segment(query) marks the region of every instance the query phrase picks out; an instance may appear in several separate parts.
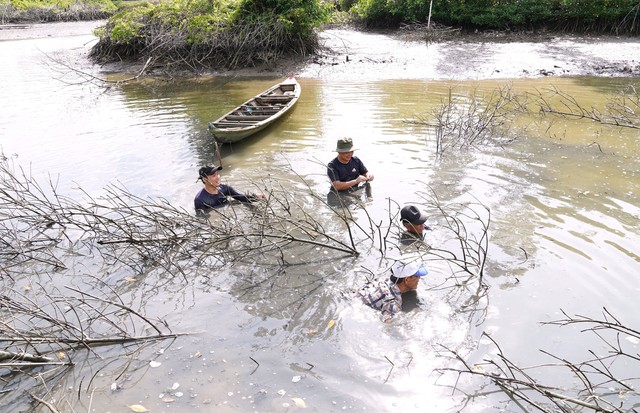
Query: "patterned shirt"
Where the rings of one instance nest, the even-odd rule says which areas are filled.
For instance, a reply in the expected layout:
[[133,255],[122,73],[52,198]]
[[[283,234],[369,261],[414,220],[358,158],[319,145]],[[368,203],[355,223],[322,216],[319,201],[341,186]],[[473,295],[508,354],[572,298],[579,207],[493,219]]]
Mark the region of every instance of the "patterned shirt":
[[[364,175],[369,171],[358,157],[353,156],[346,165],[339,161],[337,157],[332,160],[328,165],[327,170],[327,174],[331,182],[337,181],[346,182],[354,180],[360,175]],[[358,187],[351,187],[346,190],[354,190]]]
[[357,292],[357,296],[361,298],[364,303],[382,312],[383,321],[387,322],[391,320],[395,315],[401,311],[402,305],[402,298],[400,289],[388,279],[379,279],[368,284]]

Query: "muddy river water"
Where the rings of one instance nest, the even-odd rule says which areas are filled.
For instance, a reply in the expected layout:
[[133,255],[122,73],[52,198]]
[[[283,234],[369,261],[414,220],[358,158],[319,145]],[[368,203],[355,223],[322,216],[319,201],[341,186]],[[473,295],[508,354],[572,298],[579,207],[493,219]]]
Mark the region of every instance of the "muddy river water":
[[[478,202],[491,210],[490,239],[485,275],[488,292],[479,300],[441,286],[450,270],[442,261],[429,264],[430,275],[419,284],[417,306],[389,326],[381,322],[377,313],[345,298],[343,293],[362,284],[366,274],[382,271],[380,256],[361,234],[361,256],[322,261],[316,256],[288,257],[297,264],[280,269],[273,281],[249,288],[252,280],[272,270],[253,267],[214,272],[207,278],[156,283],[140,274],[116,274],[140,280],[124,295],[144,305],[148,315],[166,320],[173,330],[199,333],[171,341],[148,344],[137,356],[137,367],[127,370],[115,361],[119,348],[106,349],[82,363],[51,392],[51,398],[73,404],[73,411],[126,412],[134,404],[155,412],[283,412],[300,411],[443,412],[460,410],[468,393],[467,411],[522,411],[481,380],[438,373],[439,369],[457,365],[442,353],[457,350],[471,366],[498,352],[482,334],[490,334],[508,357],[524,366],[556,362],[539,350],[577,361],[608,349],[600,339],[576,328],[541,325],[566,313],[601,318],[603,307],[634,329],[640,325],[637,297],[640,292],[640,134],[636,131],[558,118],[528,125],[508,146],[483,145],[436,156],[432,129],[406,121],[422,118],[445,98],[490,92],[508,85],[515,91],[559,89],[577,98],[587,107],[604,108],[607,101],[629,87],[640,87],[637,64],[640,60],[640,42],[632,39],[579,39],[551,37],[533,42],[449,42],[440,44],[410,43],[391,36],[333,29],[322,36],[333,50],[295,70],[303,95],[287,120],[246,141],[223,148],[223,181],[243,190],[259,182],[277,182],[292,191],[300,190],[299,176],[321,195],[328,189],[324,165],[333,158],[337,137],[353,136],[358,155],[375,175],[371,201],[352,211],[357,220],[381,222],[405,203],[422,204],[431,187],[443,203]],[[86,52],[96,39],[86,30],[61,25],[59,30],[43,36],[9,36],[0,31],[0,77],[6,80],[0,97],[0,148],[4,155],[42,181],[54,177],[60,192],[79,197],[78,187],[96,197],[110,184],[120,184],[141,197],[162,198],[191,212],[198,168],[217,158],[206,123],[282,78],[288,70],[277,73],[251,71],[170,81],[149,79],[110,89],[79,82],[50,60],[53,55],[106,79],[125,75],[105,72],[86,61]],[[576,383],[552,370],[541,370],[538,379],[568,386]],[[426,237],[435,246],[445,237],[432,210],[432,229]],[[28,401],[1,393],[14,412],[23,411]],[[340,235],[344,229],[328,215],[326,227]],[[637,354],[638,342],[622,335],[620,341]],[[318,211],[312,199],[307,199],[309,214]],[[91,272],[80,263],[78,273]]]

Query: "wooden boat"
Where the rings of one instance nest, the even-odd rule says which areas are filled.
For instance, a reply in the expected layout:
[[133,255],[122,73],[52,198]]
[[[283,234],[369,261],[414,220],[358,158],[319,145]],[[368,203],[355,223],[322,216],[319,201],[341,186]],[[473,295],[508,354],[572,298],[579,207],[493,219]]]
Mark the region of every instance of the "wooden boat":
[[288,79],[270,88],[242,104],[215,121],[209,123],[208,128],[210,132],[217,141],[223,143],[232,143],[237,142],[267,127],[281,117],[294,106],[301,94],[301,87],[291,73]]

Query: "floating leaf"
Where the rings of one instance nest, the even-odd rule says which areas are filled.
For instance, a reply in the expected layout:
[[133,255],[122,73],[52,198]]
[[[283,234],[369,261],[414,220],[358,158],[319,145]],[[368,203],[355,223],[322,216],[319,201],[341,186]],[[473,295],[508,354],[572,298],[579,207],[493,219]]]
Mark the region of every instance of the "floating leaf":
[[330,320],[327,325],[327,329],[332,328],[335,324],[335,320]]
[[150,411],[143,406],[141,405],[129,405],[131,406],[127,406],[130,410],[134,412],[139,413],[149,412]]
[[129,282],[129,283],[137,281],[136,280],[136,279],[131,277],[127,277],[126,276],[125,281]]
[[155,361],[152,361],[148,364],[150,364],[150,367],[154,368],[158,367],[163,363]]
[[63,352],[58,352],[57,355],[58,360],[62,360],[66,359],[66,354]]
[[193,356],[195,358],[200,358],[202,356],[201,352],[197,351]]
[[292,397],[291,399],[294,403],[296,407],[302,408],[306,408],[307,407],[305,402],[303,399],[295,397]]
[[171,403],[175,401],[176,400],[168,396],[163,398],[162,397],[162,402],[167,403]]

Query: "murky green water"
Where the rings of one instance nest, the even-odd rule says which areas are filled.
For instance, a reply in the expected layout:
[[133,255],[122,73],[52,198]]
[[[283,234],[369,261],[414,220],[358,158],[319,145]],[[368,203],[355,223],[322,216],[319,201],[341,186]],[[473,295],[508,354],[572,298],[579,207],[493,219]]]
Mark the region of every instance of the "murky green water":
[[[561,311],[598,317],[604,307],[632,326],[639,323],[637,308],[640,225],[640,150],[637,132],[560,119],[531,125],[514,143],[503,147],[482,146],[437,157],[430,129],[405,122],[425,115],[451,94],[467,96],[475,91],[490,91],[510,83],[514,90],[525,91],[555,87],[598,107],[627,84],[639,85],[637,79],[583,78],[516,79],[512,81],[342,80],[299,78],[303,93],[296,108],[283,122],[239,144],[223,147],[223,181],[243,190],[258,181],[277,182],[292,191],[300,190],[300,176],[320,195],[329,189],[324,166],[333,156],[337,137],[353,136],[360,156],[375,175],[372,200],[366,206],[372,222],[386,222],[395,204],[420,203],[430,186],[444,203],[477,200],[491,209],[491,242],[486,270],[487,296],[470,308],[463,306],[472,294],[437,288],[450,271],[441,261],[430,265],[431,276],[420,285],[418,307],[392,326],[382,324],[374,312],[344,298],[343,292],[361,285],[367,270],[378,271],[380,253],[361,235],[361,256],[326,261],[314,251],[292,250],[290,260],[296,264],[285,268],[237,268],[205,278],[164,280],[139,274],[114,274],[115,278],[131,276],[139,280],[124,293],[154,317],[165,319],[174,331],[198,333],[169,342],[152,343],[136,355],[136,368],[124,371],[119,349],[105,348],[97,351],[111,365],[91,356],[52,392],[73,404],[75,411],[124,412],[129,405],[140,404],[154,412],[201,412],[295,411],[295,398],[303,399],[309,411],[444,411],[455,409],[462,396],[451,396],[451,377],[441,377],[433,370],[449,366],[448,359],[440,357],[444,348],[460,351],[473,363],[496,351],[480,334],[489,331],[507,355],[528,366],[545,360],[539,348],[567,357],[584,357],[587,348],[602,349],[601,341],[573,330],[539,325],[561,317]],[[2,78],[13,79],[0,94],[0,145],[4,154],[41,180],[54,175],[59,191],[72,194],[77,186],[96,196],[110,183],[120,183],[141,197],[162,198],[191,211],[198,167],[217,159],[206,124],[233,106],[276,82],[276,78],[208,78],[170,82],[149,80],[107,90],[87,85],[63,85],[39,51],[83,50],[91,36],[73,37],[0,43]],[[490,398],[478,398],[469,407],[483,412],[501,406]],[[445,237],[435,220],[428,242],[436,246]],[[341,224],[327,213],[327,227],[341,235]],[[310,214],[324,212],[312,199],[305,199]],[[464,381],[458,385],[473,393],[475,383]],[[356,217],[365,223],[366,214],[356,209]],[[151,359],[163,363],[156,368],[148,367]],[[122,389],[111,391],[114,380]]]

